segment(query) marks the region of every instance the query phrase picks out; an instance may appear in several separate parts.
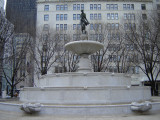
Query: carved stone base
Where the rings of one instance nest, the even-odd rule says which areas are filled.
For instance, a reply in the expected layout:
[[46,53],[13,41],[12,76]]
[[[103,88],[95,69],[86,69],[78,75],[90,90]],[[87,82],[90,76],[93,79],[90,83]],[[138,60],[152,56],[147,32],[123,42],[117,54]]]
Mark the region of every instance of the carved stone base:
[[80,38],[82,39],[80,40],[88,40],[88,34],[87,33],[85,34],[81,34]]
[[142,103],[134,102],[131,103],[131,110],[137,112],[144,112],[149,111],[152,107],[152,106],[151,102],[147,101],[146,101]]
[[22,110],[27,113],[31,113],[29,114],[40,112],[41,110],[42,105],[39,103],[32,104],[30,103],[25,103],[21,105],[20,108]]

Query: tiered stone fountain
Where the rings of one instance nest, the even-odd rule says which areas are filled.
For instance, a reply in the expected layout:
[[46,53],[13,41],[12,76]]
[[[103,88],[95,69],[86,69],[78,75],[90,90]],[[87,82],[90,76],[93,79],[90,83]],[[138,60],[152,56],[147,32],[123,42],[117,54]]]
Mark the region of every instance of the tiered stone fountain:
[[40,79],[35,80],[35,83],[37,87],[31,87],[23,88],[20,93],[20,101],[27,102],[49,103],[57,105],[59,104],[64,105],[86,105],[90,104],[95,105],[103,105],[112,104],[127,103],[143,101],[150,100],[151,96],[150,93],[150,89],[149,87],[139,86],[131,86],[131,77],[121,73],[116,73],[96,72],[92,72],[91,69],[90,65],[90,61],[88,58],[88,56],[101,49],[103,49],[103,44],[94,41],[84,40],[80,40],[82,41],[77,41],[71,42],[65,45],[66,49],[80,55],[80,57],[79,68],[77,72],[64,73],[50,74],[42,76]]

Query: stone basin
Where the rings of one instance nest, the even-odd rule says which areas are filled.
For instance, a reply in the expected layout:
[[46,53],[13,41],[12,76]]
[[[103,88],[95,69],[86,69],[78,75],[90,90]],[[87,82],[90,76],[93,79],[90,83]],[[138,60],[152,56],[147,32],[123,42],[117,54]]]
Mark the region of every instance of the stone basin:
[[91,72],[92,70],[91,71],[90,61],[88,57],[89,55],[94,53],[98,51],[99,50],[104,48],[103,44],[99,43],[101,42],[93,41],[86,40],[82,40],[80,41],[76,41],[70,42],[65,45],[65,49],[74,53],[78,54],[80,57],[78,65],[79,67],[77,72],[85,73],[87,72]]
[[65,45],[66,50],[72,51],[74,53],[79,54],[77,55],[86,54],[88,55],[92,54],[101,49],[103,49],[103,44],[100,43],[96,41],[92,41],[82,40],[84,41],[80,40],[82,41],[76,41],[70,42]]

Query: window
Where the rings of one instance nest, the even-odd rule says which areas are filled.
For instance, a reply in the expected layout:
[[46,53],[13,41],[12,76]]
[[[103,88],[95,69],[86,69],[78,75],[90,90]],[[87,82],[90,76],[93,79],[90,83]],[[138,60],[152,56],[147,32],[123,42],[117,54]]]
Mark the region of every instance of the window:
[[93,14],[90,14],[90,20],[93,20]]
[[139,72],[139,67],[137,65],[135,68],[135,73],[138,74]]
[[60,5],[56,5],[56,10],[60,10]]
[[[130,29],[135,30],[136,28],[136,24],[134,23],[124,23],[124,30],[126,30]],[[126,35],[127,35],[127,34],[126,33]]]
[[110,20],[118,20],[118,13],[107,13],[107,19]]
[[115,13],[115,19],[118,20],[118,13]]
[[81,10],[84,10],[84,4],[81,4]]
[[49,5],[45,5],[44,7],[44,11],[49,11]]
[[73,14],[73,20],[76,20],[76,14]]
[[80,39],[80,34],[73,34],[73,41],[81,40]]
[[113,22],[111,25],[111,29],[114,30],[115,28],[115,24]]
[[90,10],[93,10],[93,4],[90,4]]
[[141,4],[141,8],[142,10],[146,10],[146,5],[145,4]]
[[67,20],[67,14],[64,14],[64,20]]
[[81,26],[80,24],[77,24],[77,30],[80,30]]
[[97,14],[94,14],[94,20],[97,20]]
[[99,13],[98,16],[98,20],[101,20],[101,13]]
[[64,10],[68,10],[68,5],[65,4],[64,6]]
[[64,24],[64,30],[67,30],[67,24]]
[[64,10],[64,5],[60,5],[60,10]]
[[114,13],[111,13],[111,19],[114,20]]
[[68,10],[68,5],[66,4],[64,5],[56,5],[56,10]]
[[97,4],[94,4],[94,10],[97,10]]
[[103,34],[90,34],[89,39],[91,40],[98,41],[102,41],[103,37]]
[[123,10],[134,10],[134,4],[123,4]]
[[109,10],[118,10],[118,4],[106,4],[106,9]]
[[80,10],[80,4],[77,4],[77,10]]
[[127,20],[135,20],[135,14],[133,13],[124,13],[124,19]]
[[90,24],[90,30],[91,30],[95,29],[93,28],[93,24]]
[[49,30],[49,25],[48,24],[44,24],[43,30],[45,31]]
[[73,4],[73,10],[76,10],[76,4]]
[[118,30],[119,28],[119,24],[117,22],[115,25],[115,29]]
[[101,4],[98,4],[98,10],[101,10]]
[[114,4],[114,10],[118,10],[118,5],[116,4]]
[[56,30],[59,31],[59,24],[56,24]]
[[73,4],[73,10],[84,10],[84,4]]
[[56,19],[57,21],[62,20],[60,21],[64,20],[67,20],[67,14],[56,14]]
[[101,10],[101,4],[90,4],[90,10]]
[[60,20],[63,20],[63,14],[60,14]]
[[112,62],[113,57],[111,56],[113,55],[109,55],[109,62]]
[[157,4],[157,10],[160,10],[160,4]]
[[48,21],[49,19],[49,15],[47,14],[48,15],[44,15],[44,21]]
[[60,29],[62,32],[63,28],[63,24],[60,24]]
[[97,13],[99,14],[96,13],[94,14],[90,14],[90,20],[101,20],[102,18],[101,13]]
[[98,28],[98,24],[94,24],[94,29],[97,30]]
[[127,13],[124,13],[124,19],[127,19]]
[[73,20],[80,20],[80,14],[73,14]]
[[133,10],[134,10],[134,4],[131,4],[130,9]]
[[134,20],[135,20],[135,14],[131,14],[131,19]]
[[107,13],[107,19],[110,20],[111,18],[110,13]]
[[142,19],[145,20],[147,19],[147,15],[146,14],[142,14]]
[[77,20],[80,20],[80,14],[77,14]]
[[56,14],[56,20],[59,21],[59,14]]
[[110,10],[110,4],[106,4],[106,9],[109,10]]
[[73,24],[73,30],[76,30],[76,24]]

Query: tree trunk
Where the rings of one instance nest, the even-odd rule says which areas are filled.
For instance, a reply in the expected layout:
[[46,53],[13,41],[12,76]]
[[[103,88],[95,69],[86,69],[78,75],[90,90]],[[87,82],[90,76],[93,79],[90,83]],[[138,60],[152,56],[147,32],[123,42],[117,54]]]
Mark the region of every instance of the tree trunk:
[[11,88],[11,98],[15,97],[14,96],[14,85],[12,85]]
[[157,96],[157,92],[155,82],[151,82],[151,95],[153,96]]

